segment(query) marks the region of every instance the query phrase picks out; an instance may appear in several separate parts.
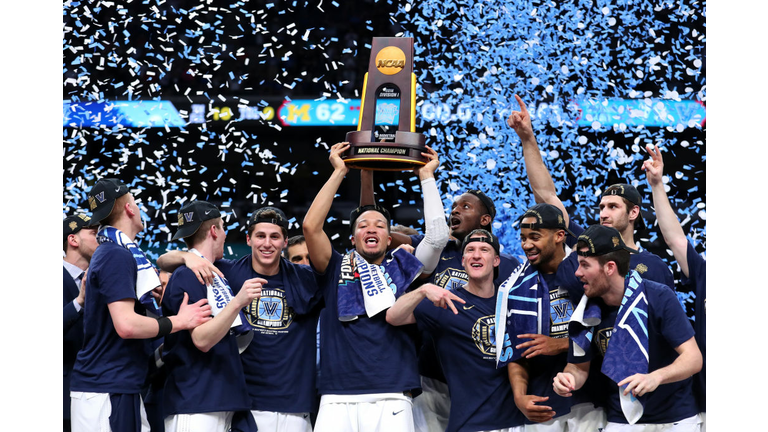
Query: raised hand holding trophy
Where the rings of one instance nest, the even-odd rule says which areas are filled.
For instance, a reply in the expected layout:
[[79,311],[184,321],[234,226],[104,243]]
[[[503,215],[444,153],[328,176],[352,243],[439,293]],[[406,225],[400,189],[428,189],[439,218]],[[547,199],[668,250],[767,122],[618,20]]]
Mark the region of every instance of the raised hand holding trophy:
[[424,134],[415,132],[415,111],[416,77],[413,73],[413,38],[391,37],[377,37],[373,39],[368,71],[365,76],[360,116],[357,130],[346,133],[346,141],[350,143],[350,148],[342,158],[348,167],[384,171],[403,171],[426,165],[427,160],[420,154],[426,151]]

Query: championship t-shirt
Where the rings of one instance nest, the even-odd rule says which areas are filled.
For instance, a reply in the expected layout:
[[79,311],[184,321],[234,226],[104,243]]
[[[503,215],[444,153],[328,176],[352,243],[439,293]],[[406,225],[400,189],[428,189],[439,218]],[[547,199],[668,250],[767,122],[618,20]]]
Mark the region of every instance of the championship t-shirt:
[[[465,286],[468,281],[468,276],[462,264],[462,243],[451,238],[446,245],[442,252],[436,268],[428,282],[449,290],[453,290]],[[419,353],[419,373],[424,376],[445,382],[445,378],[434,351],[434,347],[430,340],[430,334],[422,334],[422,341]],[[507,279],[519,264],[518,260],[510,255],[501,254],[498,270],[498,276],[494,279],[494,283],[497,287]],[[410,235],[414,249],[423,240],[424,235]]]
[[[163,415],[204,413],[222,411],[237,411],[248,410],[250,406],[243,370],[234,333],[230,331],[206,353],[195,347],[190,330],[184,330],[165,336],[163,359],[167,374],[163,394]],[[207,287],[199,282],[196,276],[189,268],[183,266],[176,269],[171,276],[167,285],[162,304],[164,315],[177,315],[182,302],[184,293],[188,294],[190,304],[207,298]]]
[[[645,281],[645,291],[648,301],[648,334],[649,372],[670,365],[679,356],[674,349],[694,336],[694,331],[674,292],[667,286],[651,281]],[[618,385],[601,373],[596,376],[596,367],[601,364],[609,345],[619,307],[606,305],[601,302],[602,320],[595,330],[591,345],[585,356],[577,358],[573,356],[572,343],[569,352],[569,362],[578,363],[592,360],[588,381],[597,378],[605,399],[605,405],[608,421],[618,423],[628,423],[621,410]],[[678,382],[660,385],[655,391],[648,393],[643,415],[637,423],[671,423],[693,416],[699,412],[692,391],[692,380],[689,378]]]
[[522,425],[525,419],[522,413],[517,409],[509,382],[506,368],[496,369],[495,324],[495,298],[480,298],[460,287],[453,291],[459,297],[465,300],[466,304],[454,303],[459,312],[457,316],[450,310],[434,306],[427,298],[416,307],[414,313],[419,329],[431,333],[445,376],[451,396],[451,408],[447,432],[463,430],[469,431],[490,430],[513,427]]
[[[251,254],[236,261],[219,260],[215,263],[224,273],[234,292],[238,293],[246,280],[259,277],[267,280],[260,298],[253,301],[245,311],[246,320],[253,328],[253,338],[246,350],[240,356],[250,397],[252,410],[291,413],[303,413],[314,411],[316,392],[316,332],[321,300],[321,295],[313,272],[309,266],[295,264],[281,258],[280,270],[277,275],[270,276],[260,275],[253,268]],[[294,271],[301,283],[291,283],[289,278],[285,277],[283,269]]]
[[324,274],[318,274],[318,279],[325,301],[326,307],[320,325],[320,374],[318,385],[320,394],[353,395],[362,394],[385,393],[420,392],[420,382],[418,374],[415,343],[404,328],[390,325],[386,320],[386,310],[370,318],[363,314],[353,321],[345,322],[339,321],[337,292],[341,274],[342,255],[334,250]]

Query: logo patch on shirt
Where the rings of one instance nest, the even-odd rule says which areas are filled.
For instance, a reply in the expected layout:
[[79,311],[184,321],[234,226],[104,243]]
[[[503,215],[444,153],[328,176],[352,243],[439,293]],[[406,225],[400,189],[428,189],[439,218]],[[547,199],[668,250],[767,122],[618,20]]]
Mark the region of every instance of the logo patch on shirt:
[[269,330],[284,330],[288,328],[294,319],[295,313],[287,304],[284,290],[280,289],[264,289],[259,299],[255,299],[248,307],[246,316],[248,321],[255,329]]
[[607,328],[601,329],[597,332],[597,336],[594,341],[598,348],[602,356],[604,357],[607,350],[608,344],[613,331],[613,327],[609,327]]
[[455,290],[464,287],[468,282],[468,276],[465,271],[458,269],[448,268],[433,277],[433,283],[436,285],[449,290]]
[[483,354],[495,357],[496,353],[495,340],[495,315],[490,315],[479,318],[472,327],[471,336],[476,346]]
[[648,271],[648,267],[644,264],[640,263],[635,267],[635,271],[636,271],[642,275],[643,274]]

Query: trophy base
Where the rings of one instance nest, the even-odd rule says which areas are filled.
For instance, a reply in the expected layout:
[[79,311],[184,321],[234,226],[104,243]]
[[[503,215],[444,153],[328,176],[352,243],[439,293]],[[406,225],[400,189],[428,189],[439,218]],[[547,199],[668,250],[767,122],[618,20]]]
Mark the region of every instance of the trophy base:
[[373,135],[372,131],[353,131],[347,133],[346,139],[350,144],[350,148],[342,158],[347,166],[351,168],[381,171],[408,171],[426,165],[427,159],[420,154],[425,151],[425,137],[419,133],[396,131],[395,142],[372,142]]

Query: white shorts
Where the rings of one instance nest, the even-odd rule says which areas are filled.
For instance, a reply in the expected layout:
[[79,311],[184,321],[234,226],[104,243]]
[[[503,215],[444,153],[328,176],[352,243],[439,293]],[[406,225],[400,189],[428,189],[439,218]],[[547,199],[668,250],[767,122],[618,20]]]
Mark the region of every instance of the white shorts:
[[608,422],[604,432],[691,432],[700,432],[702,420],[700,414],[697,414],[693,416],[673,423],[657,424],[637,424],[633,425]]
[[483,431],[477,431],[480,432],[524,432],[525,428],[522,424],[521,426],[512,427],[500,429]]
[[[111,406],[110,395],[107,393],[79,392],[74,391],[70,392],[71,402],[71,432],[111,432],[111,428],[109,422],[109,418],[112,411]],[[150,432],[150,428],[142,400],[140,407],[141,423],[141,432]]]
[[595,408],[592,403],[583,403],[572,407],[570,412],[565,415],[557,417],[547,422],[525,425],[525,432],[595,432],[602,431],[607,423],[606,414],[602,408]]
[[229,432],[234,412],[229,411],[189,414],[178,414],[165,417],[164,424],[166,432]]
[[421,383],[423,392],[413,400],[413,412],[415,432],[443,432],[446,430],[449,418],[451,402],[447,384],[438,380],[429,377],[421,376]]
[[251,414],[258,428],[259,432],[312,432],[311,420],[308,413],[286,413],[252,410]]
[[[414,432],[414,427],[411,398],[401,395],[396,395],[392,398],[382,398],[378,400],[370,400],[372,395],[359,395],[360,399],[371,401],[345,402],[338,402],[339,395],[322,395],[320,403],[318,417],[315,424],[314,432]],[[349,400],[349,396],[341,398]]]

